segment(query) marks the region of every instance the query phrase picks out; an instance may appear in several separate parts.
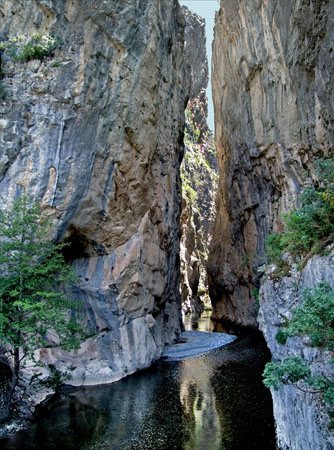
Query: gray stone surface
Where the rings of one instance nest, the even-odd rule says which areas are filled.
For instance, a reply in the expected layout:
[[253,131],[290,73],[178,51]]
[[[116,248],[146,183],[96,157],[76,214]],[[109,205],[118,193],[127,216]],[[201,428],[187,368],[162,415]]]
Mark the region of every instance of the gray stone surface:
[[214,307],[214,317],[228,319],[238,324],[256,327],[257,300],[252,293],[260,283],[256,267],[262,265],[266,238],[270,232],[281,230],[280,214],[295,206],[299,195],[303,174],[309,175],[313,159],[322,153],[327,154],[334,145],[333,127],[334,119],[333,84],[334,68],[334,53],[333,49],[334,29],[331,25],[334,15],[334,0],[283,1],[269,0],[222,0],[220,10],[216,16],[213,50],[212,76],[215,117],[215,140],[221,177],[217,202],[217,214],[209,261],[209,276],[210,292]]
[[191,89],[187,108],[191,110],[196,127],[200,130],[199,144],[207,139],[209,131],[207,123],[208,107],[208,103],[206,95],[206,91],[209,79],[209,72],[208,61],[206,51],[205,19],[194,13],[187,7],[183,5],[182,10],[186,21],[185,36],[185,54],[187,62],[190,66],[191,82]]
[[185,314],[192,313],[202,313],[204,308],[203,295],[200,297],[198,288],[207,288],[206,262],[215,214],[215,199],[217,187],[217,163],[212,136],[207,124],[207,103],[206,90],[208,82],[208,64],[206,52],[205,20],[183,5],[182,10],[186,19],[185,38],[185,54],[186,60],[190,67],[191,81],[191,90],[187,108],[191,118],[192,127],[187,116],[186,121],[186,132],[191,135],[193,126],[199,131],[198,142],[185,139],[185,155],[181,167],[181,176],[185,183],[196,192],[196,199],[191,199],[183,187],[182,202],[182,210],[180,225],[182,232],[180,253],[181,267],[180,289],[182,304],[182,309]]
[[181,342],[167,347],[162,354],[162,358],[171,361],[178,361],[193,357],[197,357],[202,355],[219,349],[234,341],[238,337],[223,333],[216,333],[196,331],[192,331],[186,331],[182,333]]
[[56,348],[42,349],[39,354],[43,361],[54,364],[61,370],[74,365],[73,384],[94,384],[114,381],[137,370],[148,366],[161,355],[164,345],[175,340],[181,333],[179,286],[179,221],[181,201],[181,188],[179,170],[184,121],[184,110],[189,91],[189,78],[184,60],[184,19],[177,1],[154,0],[82,1],[61,0],[53,2],[46,0],[2,0],[0,4],[0,35],[5,38],[9,34],[55,33],[63,39],[64,45],[43,61],[16,62],[3,58],[3,84],[7,91],[6,99],[0,102],[0,207],[8,205],[14,197],[26,192],[42,204],[43,213],[51,217],[55,227],[54,239],[73,243],[66,255],[81,280],[73,289],[73,295],[84,303],[82,319],[94,336],[82,344],[80,350],[67,354]]
[[[290,356],[298,356],[303,357],[310,362],[311,371],[323,374],[328,377],[334,377],[334,366],[328,363],[331,355],[326,351],[311,347],[309,339],[305,337],[289,338],[286,345],[281,345],[274,339],[284,322],[283,316],[291,317],[291,311],[299,305],[300,293],[306,288],[314,288],[321,282],[327,281],[334,289],[334,255],[326,257],[315,256],[309,261],[302,274],[293,271],[293,277],[274,281],[269,279],[262,285],[260,292],[260,309],[258,319],[260,328],[264,335],[266,341],[275,361],[279,361]],[[334,432],[328,429],[329,419],[325,408],[318,395],[304,393],[291,386],[286,386],[277,391],[271,390],[273,401],[277,438],[281,450],[316,450],[320,449],[329,450],[334,449]],[[296,293],[296,285],[298,281],[299,285],[298,295]]]

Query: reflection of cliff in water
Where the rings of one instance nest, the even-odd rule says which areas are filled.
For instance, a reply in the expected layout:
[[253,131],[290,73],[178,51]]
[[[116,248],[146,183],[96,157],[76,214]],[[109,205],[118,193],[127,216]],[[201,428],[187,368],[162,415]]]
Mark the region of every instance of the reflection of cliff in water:
[[220,448],[224,450],[270,450],[276,448],[272,407],[270,392],[264,386],[262,382],[262,374],[264,362],[269,358],[268,351],[265,345],[258,341],[258,337],[250,336],[233,343],[212,356],[215,368],[214,374],[211,378],[211,384],[213,389],[216,409],[219,416],[222,439]]
[[1,450],[144,450],[271,450],[275,449],[271,396],[262,384],[261,375],[267,356],[264,346],[250,338],[244,338],[212,354],[179,362],[170,363],[162,361],[147,371],[135,374],[114,384],[84,389],[54,397],[42,408],[35,422],[28,430],[20,432],[9,440],[0,440]]
[[183,408],[188,416],[191,423],[189,440],[185,444],[183,448],[186,450],[199,450],[205,448],[215,450],[220,449],[221,435],[219,416],[216,410],[214,394],[210,379],[214,371],[212,366],[206,362],[206,358],[195,358],[183,362],[180,368],[180,397]]

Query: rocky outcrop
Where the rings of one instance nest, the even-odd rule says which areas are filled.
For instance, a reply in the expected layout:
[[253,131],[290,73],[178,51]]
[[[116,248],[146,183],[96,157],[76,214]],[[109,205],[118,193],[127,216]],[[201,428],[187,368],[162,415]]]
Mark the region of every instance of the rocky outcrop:
[[[326,257],[314,256],[308,263],[302,273],[295,272],[293,277],[276,280],[267,279],[263,284],[260,291],[260,309],[258,319],[260,328],[263,333],[275,361],[282,361],[285,357],[296,356],[305,358],[309,363],[313,373],[322,374],[329,378],[334,377],[334,371],[333,364],[329,364],[330,352],[311,347],[309,337],[299,337],[289,338],[286,345],[279,344],[274,337],[284,324],[283,317],[291,318],[291,311],[300,305],[300,294],[306,288],[315,288],[321,282],[329,282],[334,289],[333,275],[334,267],[334,255]],[[319,395],[301,392],[292,386],[284,386],[278,391],[271,390],[273,401],[277,438],[280,450],[295,450],[334,449],[334,432],[329,429],[329,417]],[[300,286],[296,293],[296,285]]]
[[83,343],[80,349],[67,355],[56,348],[41,349],[40,356],[44,361],[55,364],[59,370],[74,365],[72,384],[90,384],[110,382],[147,366],[160,355],[165,344],[177,339],[180,332],[179,261],[179,224],[181,197],[179,170],[184,123],[184,112],[189,90],[183,54],[185,22],[177,0],[107,1],[84,0],[79,6],[70,0],[23,0],[19,2],[4,0],[0,6],[0,36],[6,40],[9,35],[41,33],[58,35],[64,44],[45,59],[19,62],[6,55],[2,57],[2,87],[6,97],[0,104],[0,171],[1,207],[7,206],[14,197],[26,192],[41,203],[44,213],[50,216],[55,226],[54,239],[72,243],[65,256],[74,267],[80,280],[73,288],[74,297],[83,303],[83,320],[93,336]]
[[193,141],[193,122],[187,117],[187,128],[185,140],[185,156],[181,166],[182,188],[182,212],[180,222],[182,233],[180,249],[181,269],[181,277],[180,284],[183,313],[202,313],[204,309],[204,304],[209,304],[206,268],[209,247],[215,215],[215,197],[217,190],[217,183],[218,179],[216,163],[216,154],[212,138],[201,144]]
[[182,232],[180,253],[181,267],[180,289],[182,302],[183,313],[202,313],[204,309],[204,301],[207,297],[207,278],[205,269],[215,210],[214,202],[217,186],[217,167],[216,154],[211,133],[207,124],[207,103],[206,90],[208,82],[208,64],[206,52],[205,21],[187,8],[182,7],[186,21],[185,38],[185,55],[191,71],[191,90],[186,112],[185,145],[185,155],[181,166],[182,188],[182,211],[180,225]]
[[334,0],[317,0],[281,2],[259,0],[250,2],[223,0],[216,18],[213,52],[213,93],[215,112],[215,140],[220,172],[220,177],[216,219],[208,266],[210,294],[214,309],[214,318],[225,319],[244,326],[256,327],[257,306],[255,292],[259,285],[257,267],[263,263],[266,239],[270,231],[281,231],[280,214],[296,204],[303,175],[308,173],[315,155],[325,154],[334,146],[333,126],[334,120],[332,79],[334,73],[333,28],[330,24],[334,14]]
[[205,19],[196,14],[185,6],[181,7],[186,21],[185,36],[185,56],[190,67],[191,79],[191,89],[187,109],[191,111],[193,121],[195,126],[200,132],[198,142],[203,143],[208,137],[210,133],[207,123],[208,107],[208,101],[206,95],[206,90],[208,85],[209,77],[208,62],[206,50]]

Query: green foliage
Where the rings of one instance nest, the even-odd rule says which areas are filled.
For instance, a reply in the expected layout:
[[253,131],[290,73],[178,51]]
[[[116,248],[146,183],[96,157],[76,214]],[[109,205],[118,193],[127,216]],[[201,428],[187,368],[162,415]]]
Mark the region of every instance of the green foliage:
[[328,283],[321,283],[312,291],[309,289],[305,290],[302,297],[301,306],[297,308],[293,311],[293,315],[282,332],[285,338],[281,343],[285,344],[287,337],[307,335],[311,338],[312,346],[317,347],[323,347],[334,352],[334,293]]
[[10,36],[5,40],[0,43],[0,49],[8,58],[24,62],[30,60],[37,59],[41,60],[52,55],[56,49],[63,45],[62,39],[58,36],[54,36],[50,34],[45,34],[37,33],[32,35],[24,34],[26,35]]
[[305,359],[298,357],[290,357],[285,359],[280,363],[276,363],[270,362],[266,364],[263,374],[264,378],[263,382],[266,387],[270,388],[270,387],[277,391],[281,388],[282,385],[291,385],[306,393],[315,394],[320,394],[324,403],[327,405],[327,411],[330,417],[334,418],[334,379],[329,379],[321,375],[312,375],[310,367]]
[[285,223],[285,233],[283,239],[283,243],[285,250],[293,255],[306,256],[312,249],[316,254],[325,242],[333,241],[334,237],[334,206],[327,200],[323,196],[327,190],[312,187],[304,190],[301,199],[301,205],[297,210],[292,212],[284,217]]
[[198,194],[203,186],[203,180],[211,179],[212,189],[214,189],[218,180],[218,176],[211,166],[207,158],[215,158],[215,151],[214,146],[201,146],[198,142],[200,135],[200,130],[196,128],[193,122],[191,110],[186,109],[185,114],[186,121],[184,141],[185,147],[185,154],[181,168],[182,186],[183,198],[192,203],[195,208],[198,207]]
[[194,204],[196,203],[197,199],[197,195],[196,191],[192,188],[188,179],[185,175],[181,177],[182,181],[182,192],[184,196]]
[[[328,283],[320,283],[313,291],[308,289],[303,292],[300,306],[293,311],[292,318],[288,320],[282,330],[277,333],[276,338],[279,343],[284,345],[289,337],[308,335],[311,340],[312,347],[322,347],[326,350],[334,351],[334,292]],[[279,363],[267,363],[263,373],[264,379],[264,384],[268,387],[273,387],[276,391],[283,385],[291,384],[302,390],[306,390],[297,383],[302,380],[310,388],[309,392],[322,394],[323,401],[329,406],[331,412],[334,407],[334,379],[330,379],[318,374],[312,375],[308,362],[302,358],[292,357],[286,359]]]
[[61,388],[67,381],[71,380],[72,376],[70,372],[67,371],[63,372],[59,371],[52,363],[47,365],[50,371],[50,375],[42,379],[40,373],[36,374],[31,377],[30,384],[39,386],[49,388],[56,392],[59,392]]
[[5,211],[0,211],[0,341],[10,346],[15,360],[14,371],[18,377],[21,361],[28,356],[34,360],[34,350],[41,347],[52,345],[52,337],[57,339],[57,343],[67,350],[78,348],[81,335],[81,329],[70,310],[78,306],[65,295],[61,286],[65,286],[73,282],[75,278],[72,268],[66,265],[61,251],[65,244],[55,244],[45,239],[50,231],[50,222],[41,220],[41,213],[39,205],[32,202],[27,196],[23,196],[13,203],[12,208]]
[[289,253],[294,260],[299,260],[298,269],[302,268],[309,257],[321,251],[328,245],[334,242],[334,160],[331,158],[324,158],[318,160],[315,165],[315,171],[319,181],[316,186],[304,188],[300,200],[300,205],[296,210],[292,211],[288,214],[283,215],[284,227],[284,234],[271,234],[267,241],[266,255],[270,263],[274,263],[278,267],[277,276],[289,276],[289,263],[283,258],[284,253]]
[[316,166],[316,172],[318,176],[322,183],[322,187],[319,190],[319,195],[326,201],[328,201],[331,206],[334,206],[334,162],[332,158],[324,158],[317,161]]
[[251,293],[254,298],[255,298],[257,305],[261,304],[260,303],[260,293],[258,288],[254,288]]
[[288,261],[284,257],[285,246],[284,239],[284,235],[274,233],[268,236],[266,247],[266,255],[272,265],[273,263],[277,268],[275,275],[276,277],[289,276],[290,265]]
[[0,100],[5,100],[7,95],[7,91],[2,82],[0,80]]
[[207,288],[204,286],[199,286],[198,289],[198,294],[200,297],[206,295],[207,293]]
[[185,113],[186,119],[185,134],[185,138],[184,138],[186,146],[190,144],[195,144],[198,142],[200,135],[200,131],[195,125],[192,118],[191,111],[187,109],[186,109]]
[[303,359],[298,357],[289,357],[284,360],[281,364],[270,362],[266,364],[263,374],[264,378],[264,383],[266,387],[271,387],[277,391],[283,385],[294,384],[301,380],[304,380],[311,376],[311,372],[309,367],[305,363]]
[[266,243],[266,253],[271,262],[277,265],[278,264],[282,261],[284,248],[283,239],[283,235],[275,233],[274,233],[270,235],[269,236]]

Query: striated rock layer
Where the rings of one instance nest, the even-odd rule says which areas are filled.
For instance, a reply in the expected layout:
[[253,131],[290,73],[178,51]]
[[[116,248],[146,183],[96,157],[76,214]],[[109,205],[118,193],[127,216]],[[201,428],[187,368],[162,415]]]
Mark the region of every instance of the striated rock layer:
[[179,222],[181,195],[179,172],[184,122],[184,111],[189,91],[183,56],[185,22],[177,0],[118,0],[83,0],[79,6],[71,0],[25,0],[19,1],[5,0],[0,3],[0,31],[2,39],[15,34],[52,33],[59,35],[64,43],[51,58],[21,62],[2,57],[3,86],[6,92],[5,100],[0,103],[0,173],[1,207],[7,205],[14,197],[26,192],[42,203],[44,213],[51,217],[55,226],[55,239],[72,243],[65,257],[74,267],[81,281],[73,289],[74,296],[83,302],[83,318],[92,335],[75,353],[65,354],[58,349],[42,349],[41,356],[44,361],[54,363],[60,369],[74,365],[72,384],[93,384],[113,381],[148,365],[161,354],[164,345],[176,339],[180,333],[179,266]]
[[187,107],[191,112],[195,127],[200,131],[198,142],[201,143],[207,139],[209,134],[209,129],[207,124],[208,106],[208,101],[206,95],[206,91],[209,79],[209,72],[207,55],[206,50],[206,37],[205,30],[206,24],[204,19],[185,6],[182,6],[182,11],[184,15],[186,23],[185,34],[185,54],[187,62],[190,66],[191,84],[189,99]]
[[183,313],[202,313],[204,308],[204,302],[207,298],[207,287],[206,264],[215,211],[214,203],[217,189],[217,167],[216,154],[213,142],[212,134],[207,125],[207,103],[206,90],[208,82],[208,64],[206,52],[205,20],[185,7],[182,8],[186,20],[185,39],[185,56],[190,67],[191,79],[191,90],[186,112],[185,145],[185,155],[181,167],[182,189],[182,211],[180,225],[182,232],[180,252],[181,268],[180,288],[182,304]]
[[[264,282],[260,291],[260,309],[258,319],[260,328],[263,333],[275,361],[281,361],[286,358],[293,356],[303,357],[309,362],[312,372],[324,375],[329,379],[334,377],[334,366],[328,363],[331,357],[330,352],[310,347],[310,338],[304,337],[289,338],[286,345],[280,345],[275,338],[277,333],[285,323],[283,317],[291,318],[291,311],[300,305],[300,294],[306,288],[315,288],[321,282],[327,282],[334,288],[333,274],[334,270],[334,254],[326,257],[314,256],[308,263],[302,273],[294,273],[294,277],[273,280],[269,279]],[[271,390],[273,401],[277,440],[281,450],[306,450],[325,449],[329,450],[334,448],[334,433],[332,429],[328,428],[330,419],[319,395],[304,393],[292,386],[284,386],[278,391]],[[299,288],[296,293],[296,284]]]
[[296,204],[303,174],[308,173],[315,155],[326,154],[333,146],[334,103],[333,98],[334,55],[333,46],[334,28],[330,26],[334,13],[334,0],[313,0],[284,2],[257,0],[246,2],[242,0],[222,0],[220,11],[216,14],[215,35],[213,49],[213,93],[215,113],[215,141],[218,157],[220,177],[216,220],[208,266],[209,283],[215,318],[229,320],[240,325],[257,327],[256,289],[259,285],[259,277],[256,268],[263,263],[266,239],[270,231],[280,231],[280,214]]

